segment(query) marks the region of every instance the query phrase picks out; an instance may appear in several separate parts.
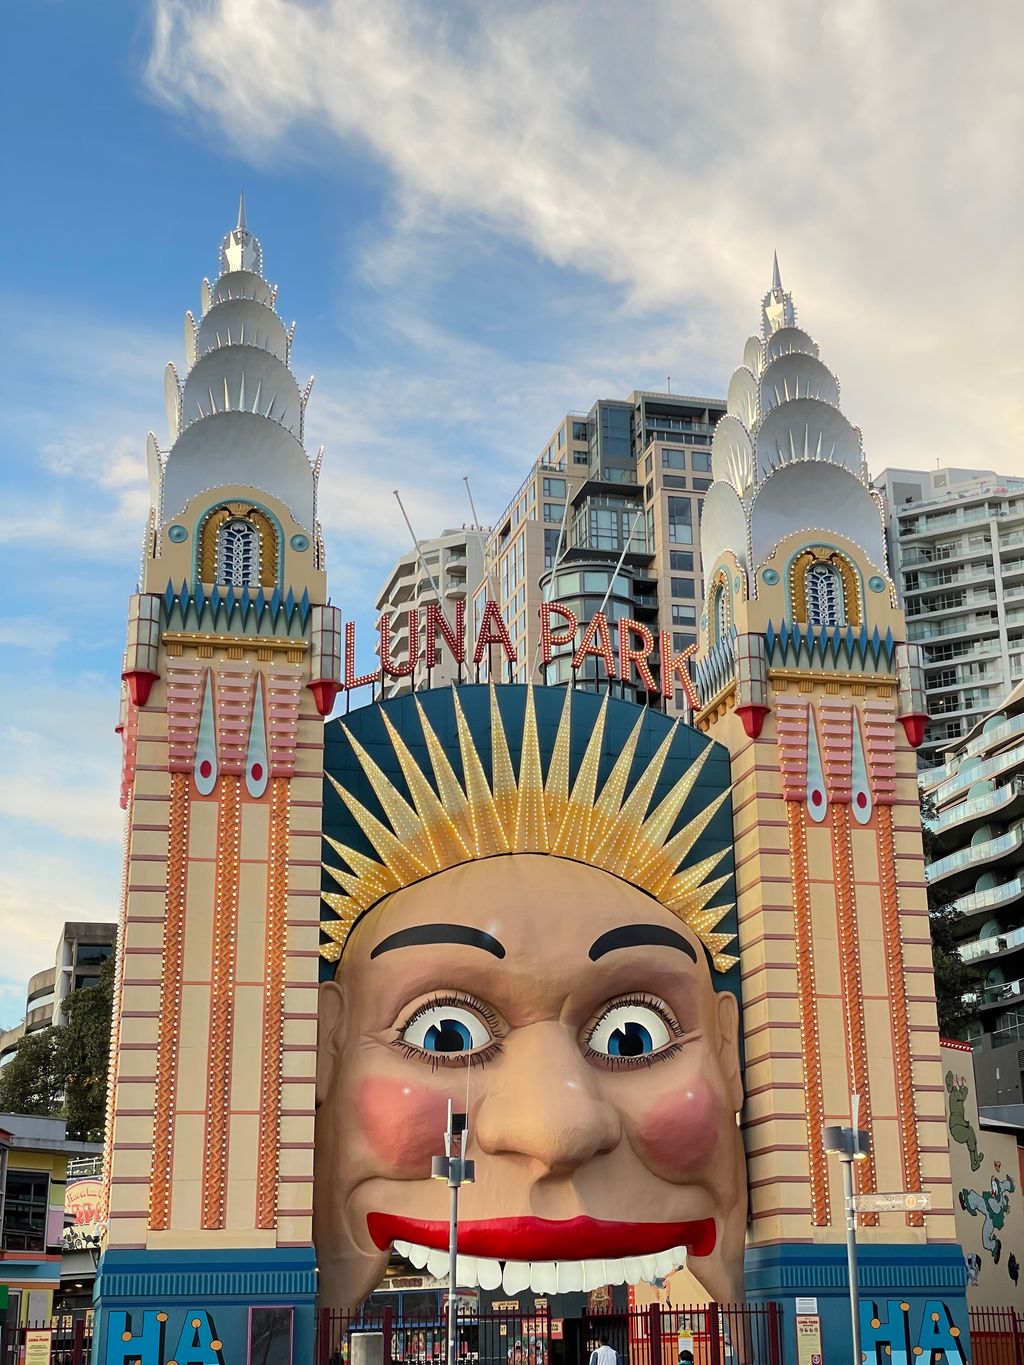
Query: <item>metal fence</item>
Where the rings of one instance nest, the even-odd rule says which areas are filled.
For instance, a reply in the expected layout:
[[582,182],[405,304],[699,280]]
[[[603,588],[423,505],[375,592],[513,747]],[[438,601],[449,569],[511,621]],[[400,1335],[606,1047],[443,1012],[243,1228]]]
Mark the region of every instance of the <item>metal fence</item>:
[[[461,1365],[588,1365],[591,1353],[605,1339],[626,1365],[783,1365],[781,1309],[775,1304],[668,1308],[659,1305],[586,1315],[578,1319],[552,1318],[547,1311],[525,1312],[519,1309],[478,1311],[471,1306],[459,1307],[457,1357]],[[379,1333],[382,1365],[445,1365],[447,1316],[400,1316],[388,1307],[375,1312],[372,1308],[353,1314],[325,1308],[318,1315],[316,1365],[347,1365],[353,1354],[353,1338],[364,1333]]]
[[92,1324],[83,1317],[72,1320],[65,1316],[49,1321],[32,1323],[22,1326],[0,1323],[0,1365],[18,1365],[24,1358],[26,1341],[30,1332],[49,1331],[52,1335],[51,1365],[89,1365],[92,1340]]
[[970,1342],[973,1365],[1024,1365],[1024,1313],[1019,1313],[1013,1308],[971,1308],[969,1312]]

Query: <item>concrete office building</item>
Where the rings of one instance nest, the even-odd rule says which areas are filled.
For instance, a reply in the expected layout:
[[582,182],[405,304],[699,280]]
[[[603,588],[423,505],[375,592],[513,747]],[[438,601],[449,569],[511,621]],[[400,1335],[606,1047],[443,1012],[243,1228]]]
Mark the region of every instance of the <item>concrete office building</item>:
[[926,870],[930,885],[951,898],[955,908],[960,955],[980,974],[975,995],[977,1019],[969,1031],[974,1047],[979,1104],[986,1105],[1024,1104],[1024,683],[1020,683],[1000,704],[975,721],[947,754],[945,765],[924,776],[921,786],[934,800],[937,814],[932,826],[938,853]]
[[[471,591],[484,572],[487,527],[464,527],[442,531],[440,536],[420,541],[396,562],[375,603],[377,612],[390,620],[387,628],[390,661],[394,667],[409,670],[398,677],[382,671],[383,696],[391,697],[427,686],[445,686],[457,680],[457,668],[449,650],[439,650],[436,664],[428,673],[425,648],[428,604],[439,606],[446,622],[454,628],[460,603],[464,604],[467,637],[472,641],[477,625]],[[411,610],[416,610],[416,641],[410,641]],[[378,632],[376,654],[382,653],[382,634]]]
[[884,470],[873,483],[884,498],[888,514],[891,563],[907,616],[908,640],[922,644],[929,723],[917,758],[922,769],[941,763],[943,747],[964,737],[1024,674],[1024,481],[990,471],[950,468],[931,471]]
[[116,924],[103,922],[66,922],[63,927],[56,946],[54,964],[34,974],[27,983],[25,1019],[13,1028],[0,1033],[0,1067],[10,1059],[18,1043],[24,1036],[64,1022],[62,1015],[64,1001],[71,992],[97,984],[102,963],[113,953],[116,939]]

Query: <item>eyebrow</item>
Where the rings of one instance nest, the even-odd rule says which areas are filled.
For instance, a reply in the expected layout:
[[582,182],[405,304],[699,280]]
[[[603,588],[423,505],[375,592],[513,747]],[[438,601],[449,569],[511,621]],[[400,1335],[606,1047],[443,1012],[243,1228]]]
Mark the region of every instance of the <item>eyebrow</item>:
[[490,934],[470,926],[436,923],[415,926],[399,931],[387,937],[375,946],[369,955],[372,960],[385,952],[404,947],[438,944],[459,944],[479,948],[500,959],[505,957],[506,951],[503,945]]
[[685,952],[696,964],[697,958],[694,948],[682,935],[666,927],[650,924],[632,924],[610,930],[600,936],[589,950],[590,960],[595,961],[610,952],[623,948],[646,946],[663,946],[675,948]]

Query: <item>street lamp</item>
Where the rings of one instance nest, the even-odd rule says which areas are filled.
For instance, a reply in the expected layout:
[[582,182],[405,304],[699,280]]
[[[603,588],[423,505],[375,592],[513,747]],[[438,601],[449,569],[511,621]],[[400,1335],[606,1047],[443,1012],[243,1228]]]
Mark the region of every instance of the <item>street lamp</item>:
[[457,1271],[458,1195],[461,1183],[472,1183],[475,1176],[475,1163],[463,1156],[468,1144],[468,1115],[454,1112],[452,1102],[449,1098],[445,1144],[445,1155],[432,1157],[431,1178],[447,1181],[450,1192],[449,1233],[449,1270],[447,1344],[447,1365],[456,1365],[457,1341],[457,1307],[456,1303]]
[[859,1112],[859,1094],[852,1095],[852,1113],[853,1127],[826,1126],[823,1135],[823,1143],[826,1154],[837,1155],[842,1163],[847,1238],[848,1272],[853,1350],[853,1365],[862,1365],[858,1284],[856,1230],[856,1213],[854,1207],[853,1180],[853,1161],[868,1159],[871,1147],[870,1135],[856,1126]]

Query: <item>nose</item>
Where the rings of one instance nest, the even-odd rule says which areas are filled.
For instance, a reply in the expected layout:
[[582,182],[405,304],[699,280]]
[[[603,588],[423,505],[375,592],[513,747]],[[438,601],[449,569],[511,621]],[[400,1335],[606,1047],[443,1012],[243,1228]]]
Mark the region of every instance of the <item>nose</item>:
[[575,1035],[557,1021],[545,1021],[512,1030],[505,1043],[503,1056],[492,1072],[493,1080],[476,1114],[476,1140],[482,1151],[490,1155],[511,1154],[529,1157],[543,1168],[545,1174],[569,1172],[596,1155],[613,1149],[619,1142],[622,1129],[617,1111],[601,1095],[596,1075],[581,1054]]

